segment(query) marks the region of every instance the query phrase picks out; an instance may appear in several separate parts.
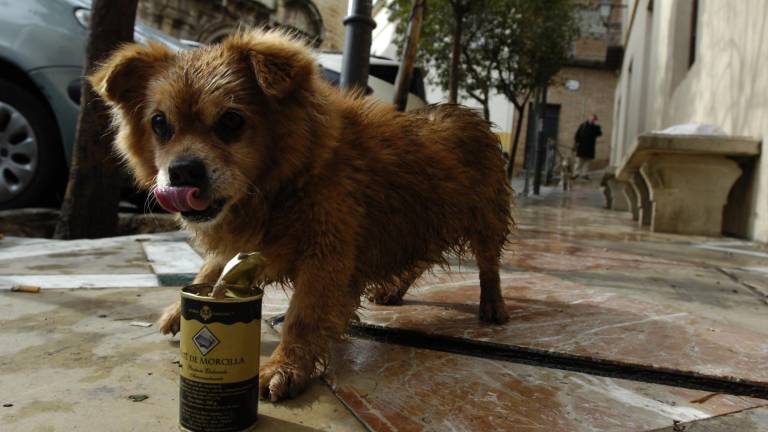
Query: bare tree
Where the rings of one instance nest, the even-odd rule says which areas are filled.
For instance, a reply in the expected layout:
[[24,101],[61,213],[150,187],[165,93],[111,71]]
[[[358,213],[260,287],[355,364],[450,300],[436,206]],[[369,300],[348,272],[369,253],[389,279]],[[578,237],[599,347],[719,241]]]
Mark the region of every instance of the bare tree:
[[504,5],[500,0],[484,0],[482,14],[479,10],[467,15],[464,20],[465,29],[461,47],[462,93],[477,101],[483,108],[483,115],[485,119],[490,121],[490,98],[496,84],[496,77],[495,73],[504,42],[493,38],[499,35],[494,27],[498,23],[494,16],[500,13],[498,8]]
[[[114,235],[117,228],[119,195],[119,177],[116,160],[112,152],[113,133],[110,129],[110,119],[105,105],[94,93],[88,80],[82,80],[80,112],[68,183],[55,236],[62,239],[95,238]],[[133,36],[138,0],[93,0],[90,21],[90,34],[87,41],[85,73],[89,74],[115,49],[122,44],[133,41]]]
[[396,80],[396,88],[393,102],[399,111],[403,111],[406,109],[409,90],[412,79],[414,64],[416,56],[426,2],[426,0],[413,0],[413,4],[409,20],[403,57],[398,72]]
[[[419,60],[422,66],[428,66],[433,69],[434,75],[430,80],[433,84],[437,84],[449,93],[449,103],[458,103],[459,83],[464,81],[464,73],[462,63],[462,50],[466,37],[466,19],[472,12],[481,10],[487,0],[430,0],[429,7],[431,12],[424,16],[421,28],[419,46],[421,54]],[[395,0],[388,6],[392,12],[390,19],[397,22],[397,29],[398,45],[403,48],[407,39],[402,36],[406,34],[406,27],[410,21],[411,0]],[[450,61],[445,61],[447,52],[451,52]]]

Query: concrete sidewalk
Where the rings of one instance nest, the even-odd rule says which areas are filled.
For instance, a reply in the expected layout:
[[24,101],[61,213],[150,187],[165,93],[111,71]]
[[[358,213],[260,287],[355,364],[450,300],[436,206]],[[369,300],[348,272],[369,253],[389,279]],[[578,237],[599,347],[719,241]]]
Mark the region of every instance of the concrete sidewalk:
[[[472,261],[456,262],[450,271],[439,269],[421,279],[398,308],[365,304],[348,343],[338,347],[332,369],[298,399],[278,404],[261,403],[259,430],[512,430],[533,431],[768,430],[768,317],[768,251],[764,245],[733,239],[713,239],[654,234],[637,228],[628,214],[600,209],[601,196],[591,183],[578,183],[571,193],[548,188],[545,195],[520,200],[517,212],[519,229],[503,261],[502,286],[512,319],[506,326],[480,326],[475,317],[480,285]],[[178,338],[164,337],[136,323],[155,321],[161,309],[179,295],[177,286],[188,282],[202,263],[181,232],[72,242],[6,237],[0,241],[0,424],[9,431],[130,430],[175,430],[178,410]],[[266,318],[285,312],[289,292],[268,288],[263,311]],[[262,356],[268,355],[277,344],[280,328],[263,323]],[[40,294],[7,291],[15,283],[42,286]],[[130,395],[147,395],[148,399],[133,403]]]

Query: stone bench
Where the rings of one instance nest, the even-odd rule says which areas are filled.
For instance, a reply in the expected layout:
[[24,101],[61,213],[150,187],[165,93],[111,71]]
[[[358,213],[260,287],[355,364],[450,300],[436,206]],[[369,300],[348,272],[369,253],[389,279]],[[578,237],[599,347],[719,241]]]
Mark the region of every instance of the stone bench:
[[[611,188],[613,199],[613,208],[629,210],[640,224],[650,226],[651,231],[693,235],[720,236],[723,228],[723,213],[731,189],[742,173],[741,162],[757,157],[760,153],[760,140],[748,137],[697,135],[674,135],[651,133],[641,135],[622,164],[615,172],[615,178],[606,181],[606,185]],[[626,203],[617,202],[617,195],[623,193]]]

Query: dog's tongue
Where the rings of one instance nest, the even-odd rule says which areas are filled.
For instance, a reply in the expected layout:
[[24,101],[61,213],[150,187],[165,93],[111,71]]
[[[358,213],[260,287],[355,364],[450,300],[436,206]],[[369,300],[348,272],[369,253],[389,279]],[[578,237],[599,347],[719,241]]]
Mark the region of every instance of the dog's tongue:
[[210,200],[199,197],[199,189],[195,187],[176,187],[171,186],[167,187],[160,187],[155,190],[155,196],[161,207],[170,212],[182,212],[192,210],[200,211],[207,209],[210,205]]

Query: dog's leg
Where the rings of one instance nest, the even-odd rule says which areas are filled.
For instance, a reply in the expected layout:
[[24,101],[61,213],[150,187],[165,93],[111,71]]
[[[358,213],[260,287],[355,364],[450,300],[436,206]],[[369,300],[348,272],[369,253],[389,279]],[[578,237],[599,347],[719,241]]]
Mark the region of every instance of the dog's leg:
[[490,241],[486,238],[476,238],[471,241],[472,248],[474,251],[479,270],[481,292],[479,310],[479,317],[481,321],[488,323],[502,324],[509,320],[509,316],[500,289],[499,261],[503,244],[503,240],[499,241]]
[[359,305],[360,292],[350,280],[351,268],[345,268],[351,260],[344,260],[340,255],[332,254],[332,258],[322,259],[317,256],[303,263],[294,283],[294,290],[283,326],[281,342],[272,354],[270,358],[260,369],[259,378],[260,394],[262,398],[274,401],[295,396],[303,390],[317,370],[322,369],[328,359],[330,350],[334,342],[341,340],[350,319]]
[[376,286],[368,288],[368,293],[367,297],[369,301],[379,305],[398,305],[402,304],[402,298],[410,287],[426,270],[430,266],[425,263],[418,263],[415,267],[405,272],[394,280],[392,284],[388,284],[383,286]]
[[[174,335],[179,332],[180,326],[180,300],[177,301],[166,308],[157,322],[157,324],[162,334],[170,334]],[[217,281],[225,265],[219,260],[208,258],[195,278],[193,283],[213,283]]]

